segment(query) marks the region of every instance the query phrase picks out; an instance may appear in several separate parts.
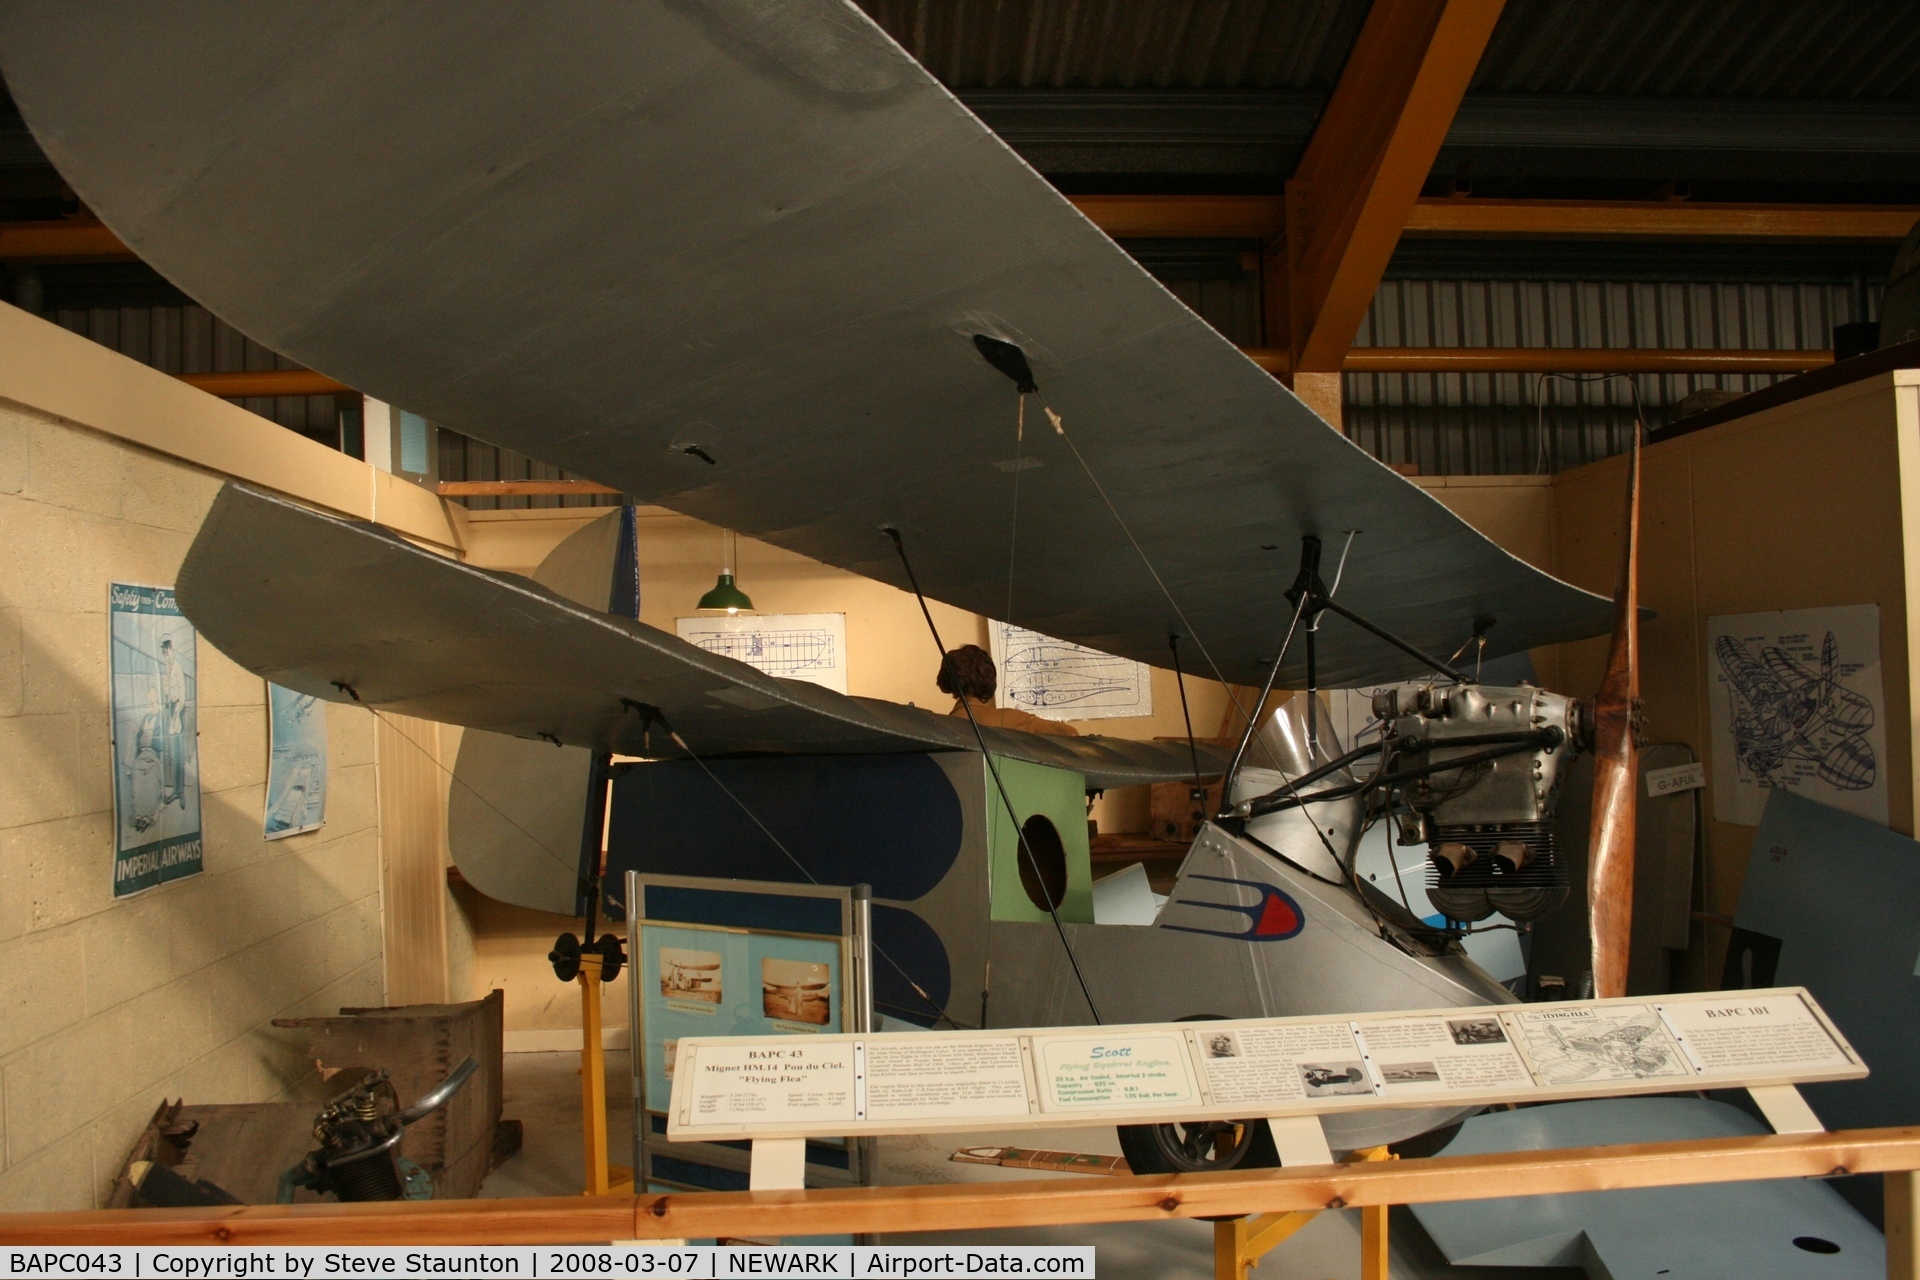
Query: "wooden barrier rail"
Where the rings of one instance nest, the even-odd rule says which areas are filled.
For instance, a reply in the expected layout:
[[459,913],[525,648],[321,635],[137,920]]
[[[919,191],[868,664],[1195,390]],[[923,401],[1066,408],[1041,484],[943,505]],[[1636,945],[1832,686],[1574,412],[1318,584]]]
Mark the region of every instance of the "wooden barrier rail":
[[1916,1280],[1913,1174],[1920,1165],[1920,1126],[1825,1133],[1788,1134],[1228,1172],[923,1186],[465,1201],[60,1212],[0,1215],[0,1243],[16,1245],[246,1245],[519,1244],[955,1230],[1201,1218],[1719,1182],[1888,1173],[1888,1246],[1891,1280]]

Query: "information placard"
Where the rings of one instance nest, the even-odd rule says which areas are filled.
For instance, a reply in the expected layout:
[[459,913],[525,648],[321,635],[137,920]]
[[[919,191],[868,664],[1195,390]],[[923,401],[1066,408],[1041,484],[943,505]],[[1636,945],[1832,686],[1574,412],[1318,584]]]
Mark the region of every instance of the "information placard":
[[1803,988],[1791,988],[1363,1015],[1012,1031],[820,1036],[793,1046],[735,1039],[684,1038],[667,1126],[671,1141],[877,1131],[900,1133],[1081,1122],[1133,1123],[1318,1114],[1372,1108],[1550,1100],[1859,1078],[1868,1070]]

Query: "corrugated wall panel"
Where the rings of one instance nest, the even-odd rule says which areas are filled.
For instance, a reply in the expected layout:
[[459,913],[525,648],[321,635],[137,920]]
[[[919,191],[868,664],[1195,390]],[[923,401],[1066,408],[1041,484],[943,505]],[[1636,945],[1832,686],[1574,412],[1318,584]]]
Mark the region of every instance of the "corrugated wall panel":
[[[1383,282],[1355,341],[1359,347],[1538,347],[1700,349],[1827,349],[1834,325],[1877,315],[1878,288],[1865,289],[1867,316],[1856,317],[1853,286],[1840,283],[1688,283],[1397,279]],[[1424,475],[1554,472],[1611,455],[1627,445],[1636,395],[1650,425],[1664,424],[1684,397],[1697,390],[1751,391],[1778,381],[1777,375],[1639,375],[1624,377],[1512,374],[1346,374],[1346,432],[1385,462],[1416,465]]]

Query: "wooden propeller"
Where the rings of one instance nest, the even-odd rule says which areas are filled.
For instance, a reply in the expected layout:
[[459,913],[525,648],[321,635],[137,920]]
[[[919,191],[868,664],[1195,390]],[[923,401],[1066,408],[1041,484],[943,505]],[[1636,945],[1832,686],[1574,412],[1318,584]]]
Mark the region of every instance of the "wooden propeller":
[[1602,999],[1626,995],[1633,897],[1637,804],[1637,748],[1633,732],[1639,697],[1638,573],[1639,493],[1641,452],[1640,427],[1636,423],[1628,470],[1624,548],[1616,602],[1615,623],[1606,673],[1594,702],[1593,728],[1595,765],[1589,853],[1589,909],[1593,994]]

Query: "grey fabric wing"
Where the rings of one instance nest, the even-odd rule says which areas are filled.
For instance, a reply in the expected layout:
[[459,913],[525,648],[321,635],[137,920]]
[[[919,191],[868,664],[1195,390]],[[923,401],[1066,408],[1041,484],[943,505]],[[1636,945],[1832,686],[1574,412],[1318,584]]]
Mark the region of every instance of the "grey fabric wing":
[[[575,604],[527,578],[475,569],[415,546],[374,524],[340,519],[231,482],[217,497],[180,570],[176,593],[183,610],[207,640],[244,667],[286,687],[330,700],[593,750],[660,757],[683,755],[661,728],[627,703],[657,707],[693,750],[703,756],[757,753],[816,754],[978,749],[966,721],[770,676],[652,627]],[[988,728],[983,737],[995,754],[1083,773],[1091,788],[1190,778],[1186,747],[1101,737],[1059,738]],[[1218,752],[1202,746],[1202,768],[1213,774],[1224,768]]]
[[[153,0],[136,6],[13,1],[0,6],[0,64],[29,125],[70,184],[144,259],[250,337],[377,397],[647,499],[900,587],[906,579],[878,525],[899,524],[933,597],[1059,637],[1164,667],[1170,631],[1188,636],[1198,672],[1253,684],[1274,655],[1303,534],[1319,534],[1333,556],[1354,535],[1339,598],[1380,625],[1442,655],[1489,626],[1489,656],[1606,632],[1609,604],[1519,562],[1330,428],[1153,280],[858,11],[841,0],[561,0],[378,4],[340,0]],[[1411,674],[1418,664],[1340,619],[1328,618],[1318,637],[1321,684],[1334,688]],[[1016,438],[1015,386],[975,350],[976,334],[1019,345],[1069,436],[1056,434],[1030,396],[1024,438]]]

